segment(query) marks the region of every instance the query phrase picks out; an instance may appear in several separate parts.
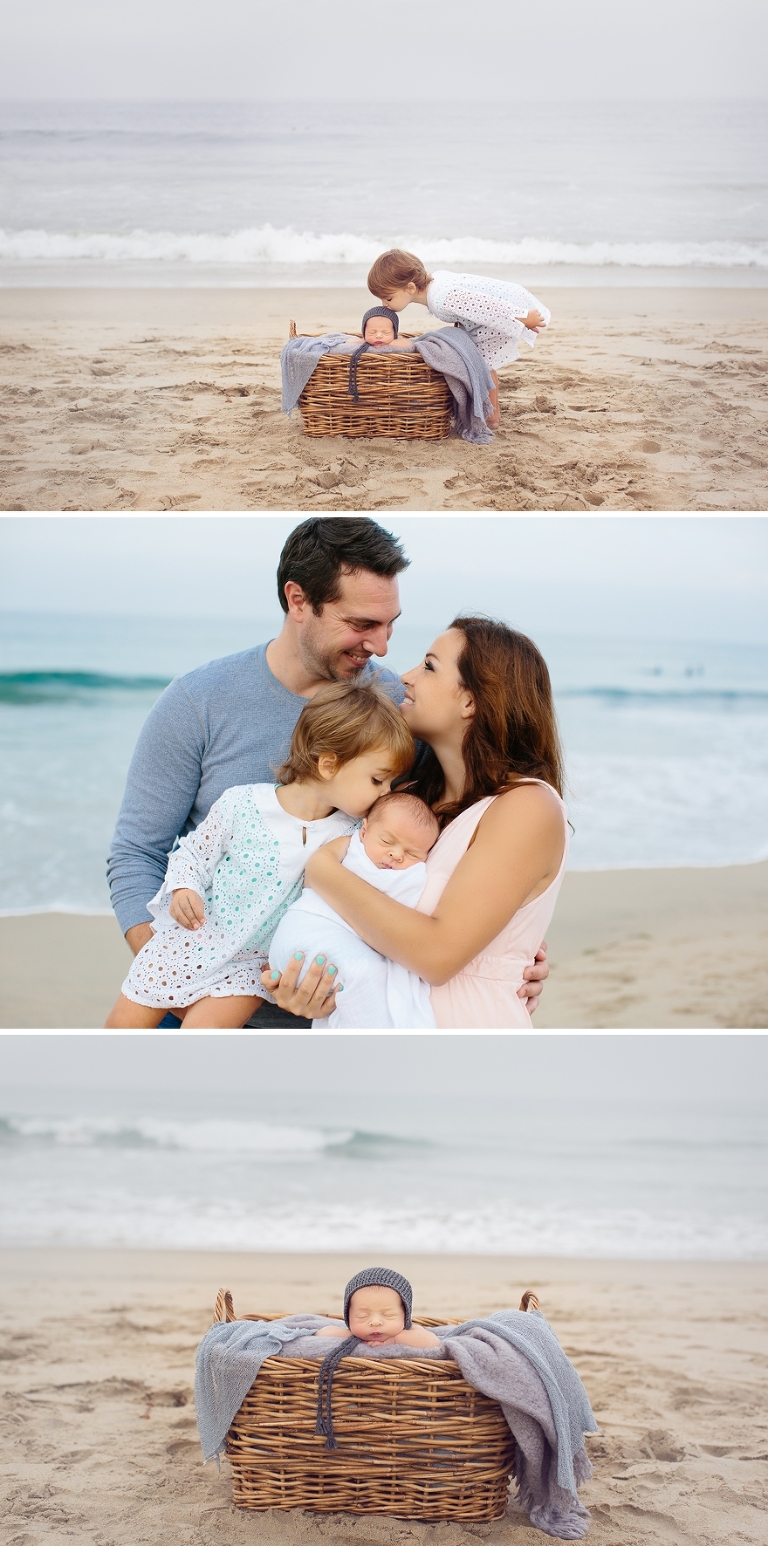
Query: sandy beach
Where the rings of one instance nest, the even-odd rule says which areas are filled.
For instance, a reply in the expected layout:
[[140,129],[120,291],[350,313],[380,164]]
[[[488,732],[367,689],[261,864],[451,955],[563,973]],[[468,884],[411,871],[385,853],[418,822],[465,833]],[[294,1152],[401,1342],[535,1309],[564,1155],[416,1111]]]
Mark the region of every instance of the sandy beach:
[[[502,427],[490,447],[471,446],[456,438],[435,442],[305,438],[297,413],[290,422],[279,411],[279,354],[292,317],[302,332],[356,328],[371,299],[365,290],[15,289],[0,290],[0,343],[3,365],[0,507],[9,510],[566,510],[764,510],[768,502],[768,464],[764,436],[768,358],[768,289],[541,289],[554,320],[533,351],[501,373]],[[403,314],[403,330],[423,330],[427,313],[417,307]]]
[[[534,1023],[538,1028],[747,1029],[768,1027],[768,862],[709,869],[631,870],[567,873],[549,936],[551,975]],[[53,913],[0,919],[0,1027],[8,1029],[49,1028],[100,1028],[119,990],[130,957],[114,918]]]
[[[301,1512],[252,1514],[232,1508],[229,1465],[202,1467],[192,1402],[195,1345],[210,1323],[216,1289],[228,1284],[240,1312],[316,1308],[336,1312],[341,1288],[360,1263],[357,1257],[47,1249],[2,1250],[0,1261],[5,1442],[0,1466],[6,1500],[0,1538],[10,1546],[28,1546],[71,1539],[103,1546],[190,1541],[203,1546],[246,1546],[255,1540],[276,1546],[389,1546],[393,1539],[418,1546],[530,1546],[545,1540],[513,1503],[506,1517],[489,1525],[395,1523],[380,1516],[319,1516]],[[618,1262],[407,1255],[396,1262],[412,1282],[420,1311],[458,1318],[516,1304],[524,1287],[535,1286],[546,1314],[585,1382],[601,1431],[587,1441],[596,1474],[581,1493],[593,1516],[588,1539],[595,1546],[715,1546],[726,1540],[757,1546],[765,1542],[765,1418],[760,1401],[768,1346],[763,1309],[768,1281],[766,1264]]]

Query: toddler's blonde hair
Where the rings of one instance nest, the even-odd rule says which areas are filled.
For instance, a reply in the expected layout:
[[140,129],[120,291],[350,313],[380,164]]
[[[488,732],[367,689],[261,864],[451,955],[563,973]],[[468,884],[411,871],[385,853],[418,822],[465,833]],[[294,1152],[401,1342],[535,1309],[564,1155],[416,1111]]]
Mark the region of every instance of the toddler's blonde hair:
[[412,281],[418,290],[426,289],[433,276],[428,273],[423,264],[414,254],[400,249],[393,249],[379,256],[375,261],[368,275],[367,283],[369,291],[378,298],[385,300],[398,290],[406,287]]
[[411,770],[415,757],[415,745],[410,731],[396,706],[388,696],[375,686],[333,683],[318,691],[301,712],[292,735],[288,757],[276,774],[280,785],[318,778],[318,759],[324,755],[333,755],[341,767],[373,749],[385,749],[392,765],[394,778]]

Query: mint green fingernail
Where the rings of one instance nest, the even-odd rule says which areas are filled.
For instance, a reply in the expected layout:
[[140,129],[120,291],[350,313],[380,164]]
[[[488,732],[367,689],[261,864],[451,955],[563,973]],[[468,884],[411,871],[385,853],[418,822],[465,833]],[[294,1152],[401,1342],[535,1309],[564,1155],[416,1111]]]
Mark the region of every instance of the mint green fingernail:
[[335,975],[337,970],[335,966],[331,965],[328,969],[328,974],[332,976]]
[[294,957],[295,960],[300,961],[303,959],[303,952],[295,952]]
[[319,954],[316,958],[316,964],[322,965],[325,964],[325,957]]
[[280,974],[276,971],[271,971],[271,980],[275,981],[279,979]]

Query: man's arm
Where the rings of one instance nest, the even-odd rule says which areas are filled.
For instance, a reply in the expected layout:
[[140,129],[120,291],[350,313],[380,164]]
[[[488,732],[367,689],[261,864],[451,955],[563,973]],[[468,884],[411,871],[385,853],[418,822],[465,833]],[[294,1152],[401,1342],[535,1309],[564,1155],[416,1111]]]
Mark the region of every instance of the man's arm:
[[186,823],[199,789],[205,740],[203,727],[188,692],[179,679],[168,687],[153,707],[141,731],[129,769],[125,793],[115,831],[107,868],[112,904],[121,927],[132,950],[137,951],[151,935],[147,903],[158,890],[165,876],[168,852]]

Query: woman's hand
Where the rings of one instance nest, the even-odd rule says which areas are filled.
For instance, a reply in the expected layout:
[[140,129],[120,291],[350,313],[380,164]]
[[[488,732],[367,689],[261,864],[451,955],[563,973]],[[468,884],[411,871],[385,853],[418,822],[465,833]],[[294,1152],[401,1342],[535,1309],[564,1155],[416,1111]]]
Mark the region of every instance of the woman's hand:
[[337,968],[332,964],[328,964],[325,956],[317,956],[308,969],[302,983],[297,984],[304,960],[304,954],[297,951],[282,975],[268,967],[261,974],[262,984],[272,995],[279,1007],[305,1019],[320,1019],[328,1017],[335,1008],[337,990],[339,986]]
[[169,910],[172,918],[185,928],[191,930],[197,930],[202,927],[205,921],[205,909],[202,897],[193,890],[184,888],[174,890]]

